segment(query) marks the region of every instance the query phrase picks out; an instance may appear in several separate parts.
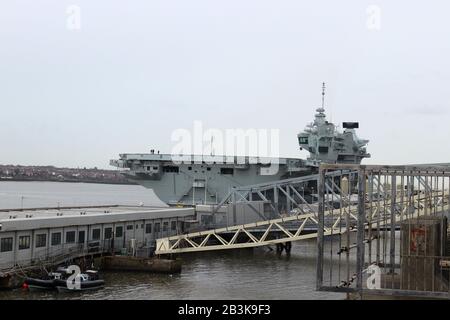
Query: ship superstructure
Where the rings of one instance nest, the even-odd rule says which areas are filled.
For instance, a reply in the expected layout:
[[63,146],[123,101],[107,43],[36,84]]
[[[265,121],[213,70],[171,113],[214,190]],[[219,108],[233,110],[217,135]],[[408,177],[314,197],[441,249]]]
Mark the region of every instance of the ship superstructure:
[[322,106],[316,110],[314,122],[308,125],[305,130],[298,134],[298,141],[301,149],[306,149],[311,155],[306,160],[297,158],[281,158],[271,159],[245,156],[235,157],[203,155],[185,155],[157,154],[152,149],[150,153],[134,153],[120,154],[119,160],[111,160],[110,164],[121,169],[123,174],[128,178],[147,188],[151,188],[162,201],[171,204],[181,203],[186,204],[211,204],[220,202],[229,192],[234,187],[256,184],[312,174],[316,172],[321,162],[334,163],[360,163],[362,159],[371,156],[366,151],[367,140],[359,139],[354,132],[359,123],[343,123],[344,131],[340,132],[334,124],[327,121],[322,98]]
[[345,163],[360,164],[363,158],[371,157],[366,150],[366,146],[369,141],[357,137],[355,130],[360,125],[355,122],[344,122],[343,126],[345,130],[341,133],[333,123],[327,121],[324,108],[317,108],[314,122],[308,124],[304,131],[298,134],[298,140],[301,150],[304,149],[310,153],[310,157],[307,159],[310,164],[319,164],[320,162],[333,163]]

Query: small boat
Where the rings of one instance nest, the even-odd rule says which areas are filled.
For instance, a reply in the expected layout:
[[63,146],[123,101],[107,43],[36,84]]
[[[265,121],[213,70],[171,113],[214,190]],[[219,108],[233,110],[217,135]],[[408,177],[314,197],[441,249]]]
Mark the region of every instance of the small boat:
[[60,279],[62,279],[62,274],[58,272],[49,272],[48,275],[42,278],[35,278],[27,277],[24,282],[24,285],[31,290],[54,290],[55,288],[55,280]]
[[72,280],[71,277],[72,273],[65,267],[59,267],[56,272],[51,272],[41,278],[33,278],[29,277],[25,279],[23,287],[32,290],[54,290],[56,289],[61,292],[64,291],[77,291],[94,290],[102,288],[104,285],[104,280],[100,279],[97,271],[93,270],[88,270],[83,273],[78,273]]
[[72,292],[77,291],[96,290],[100,289],[104,287],[104,280],[100,279],[97,271],[92,270],[88,270],[84,273],[81,273],[75,276],[75,278],[70,280],[68,279],[54,279],[54,285],[59,292]]

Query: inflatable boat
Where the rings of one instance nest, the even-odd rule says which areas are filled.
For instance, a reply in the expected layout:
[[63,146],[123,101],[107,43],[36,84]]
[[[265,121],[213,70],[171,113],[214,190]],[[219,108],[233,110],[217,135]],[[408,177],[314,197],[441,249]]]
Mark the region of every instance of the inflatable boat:
[[24,282],[24,283],[28,289],[33,290],[54,290],[55,288],[55,282],[56,280],[60,280],[63,278],[61,273],[59,272],[50,272],[46,277],[42,278],[35,278],[27,277]]
[[84,273],[77,274],[74,279],[54,279],[54,285],[59,292],[71,292],[91,290],[95,290],[100,289],[104,287],[104,280],[99,279],[97,271],[88,270]]

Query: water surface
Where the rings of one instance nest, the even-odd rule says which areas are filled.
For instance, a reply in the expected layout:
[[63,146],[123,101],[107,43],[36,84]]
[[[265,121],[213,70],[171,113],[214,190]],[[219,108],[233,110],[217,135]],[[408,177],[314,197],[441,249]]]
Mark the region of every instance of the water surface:
[[[284,254],[280,256],[266,247],[253,249],[189,254],[181,255],[183,265],[181,274],[170,275],[124,272],[106,272],[102,274],[106,283],[105,288],[97,291],[78,293],[31,292],[20,289],[0,292],[0,299],[153,299],[315,299],[343,299],[343,295],[315,291],[316,240],[294,242],[290,258]],[[53,206],[116,204],[137,205],[142,202],[146,205],[156,205],[160,204],[152,192],[140,186],[73,183],[41,182],[0,182],[0,208],[17,208],[22,206],[22,196],[24,207]]]

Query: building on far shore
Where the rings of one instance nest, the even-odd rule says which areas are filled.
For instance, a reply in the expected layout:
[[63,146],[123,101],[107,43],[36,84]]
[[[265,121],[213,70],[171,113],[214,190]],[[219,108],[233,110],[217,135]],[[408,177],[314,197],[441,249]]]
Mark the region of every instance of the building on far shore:
[[107,183],[108,184],[136,184],[128,180],[116,170],[107,170],[95,168],[60,168],[52,166],[31,166],[9,165],[0,165],[0,181],[44,181],[67,182]]

